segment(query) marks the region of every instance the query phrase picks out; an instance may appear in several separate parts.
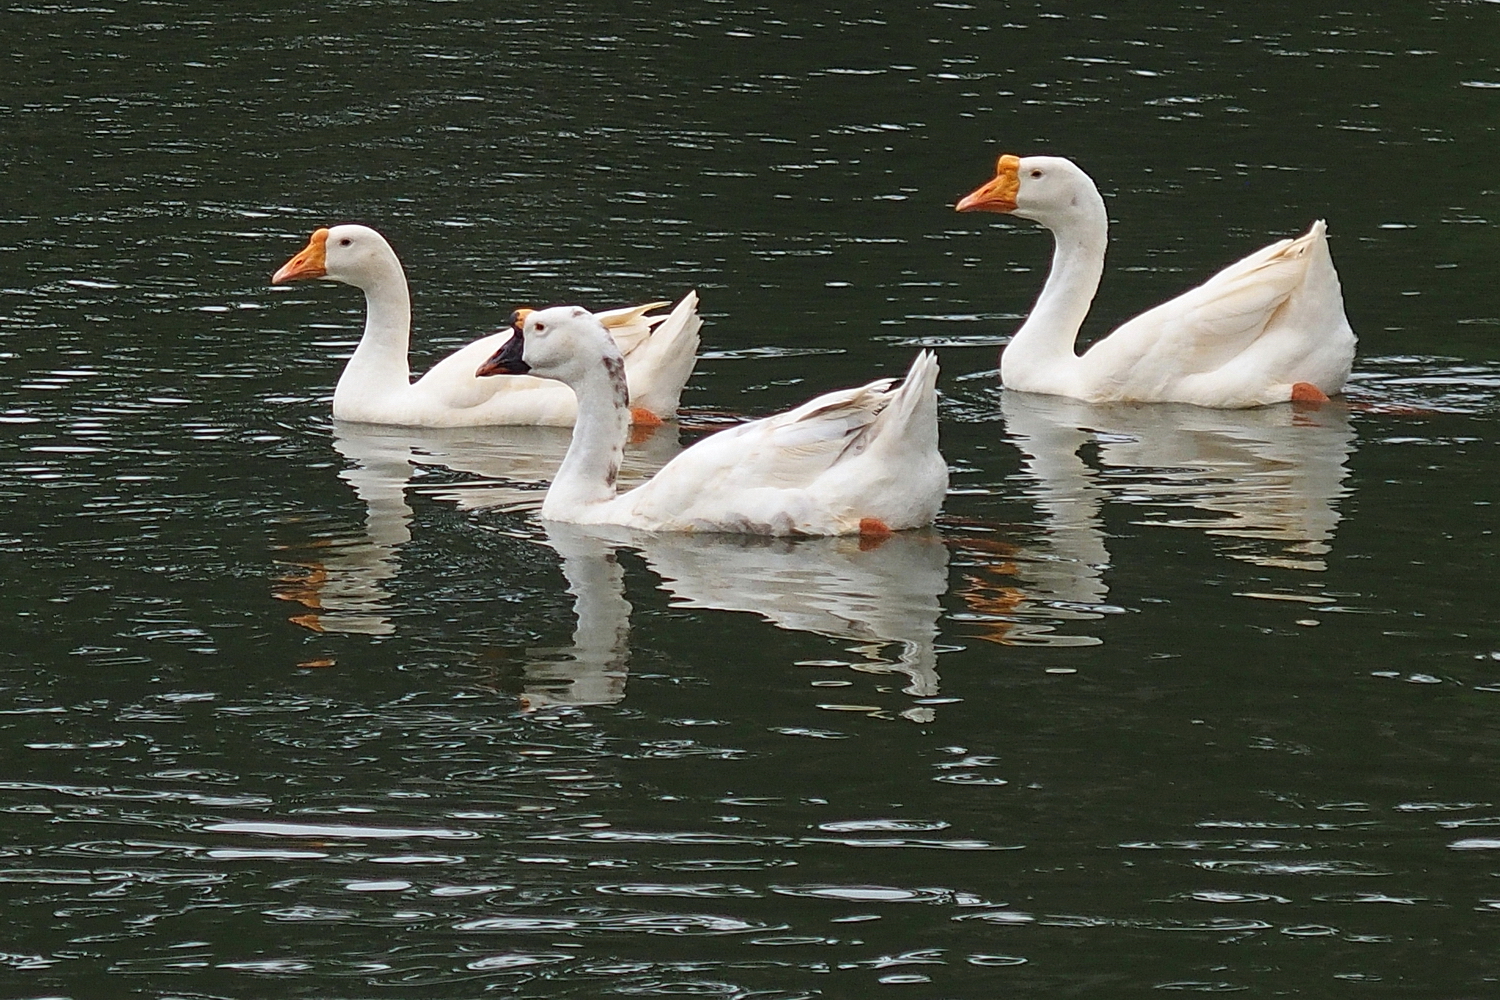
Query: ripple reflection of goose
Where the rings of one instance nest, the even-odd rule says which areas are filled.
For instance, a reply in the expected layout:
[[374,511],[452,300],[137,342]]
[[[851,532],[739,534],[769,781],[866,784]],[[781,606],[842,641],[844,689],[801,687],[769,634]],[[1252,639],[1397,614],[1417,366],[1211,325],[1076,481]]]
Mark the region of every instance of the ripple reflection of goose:
[[[1343,496],[1354,435],[1344,407],[1333,405],[1302,413],[1287,407],[1227,412],[1186,406],[1093,405],[1053,396],[1005,393],[1001,403],[1008,433],[1026,456],[1025,469],[1036,481],[1035,495],[1051,526],[1065,526],[1064,534],[1077,537],[1066,547],[1079,553],[1078,565],[1107,564],[1102,526],[1096,511],[1105,500],[1184,511],[1179,515],[1147,523],[1204,530],[1211,535],[1242,540],[1226,554],[1258,565],[1320,571],[1340,517],[1336,502]],[[1086,464],[1079,449],[1090,441],[1097,446],[1098,470]]]
[[275,581],[273,596],[301,604],[309,611],[291,618],[292,622],[316,632],[385,635],[395,632],[387,583],[399,573],[398,550],[411,540],[410,525],[412,513],[404,494],[412,470],[408,446],[391,447],[384,441],[342,440],[335,438],[335,447],[351,464],[338,475],[351,486],[364,505],[365,519],[360,533],[321,537],[309,542],[278,546],[278,561],[296,569]]
[[1040,538],[1017,544],[989,536],[954,535],[955,559],[963,580],[955,592],[984,625],[977,637],[1004,644],[1089,645],[1101,640],[1056,628],[1060,622],[1085,621],[1118,609],[1106,604],[1112,563],[1104,505],[1123,503],[1138,511],[1128,517],[1131,524],[1194,529],[1230,542],[1223,554],[1260,566],[1321,572],[1340,516],[1337,503],[1344,494],[1354,436],[1344,406],[1327,405],[1306,411],[1285,407],[1227,410],[1168,404],[1090,404],[1053,395],[1005,392],[1000,399],[1007,435],[1021,452],[1026,494],[1040,513]]
[[1203,284],[1128,321],[1078,356],[1074,344],[1103,272],[1108,222],[1105,205],[1093,181],[1071,161],[1056,157],[1000,157],[996,177],[958,202],[957,210],[1009,213],[1038,222],[1054,233],[1055,248],[1051,272],[1029,316],[1001,354],[1002,384],[1011,389],[1071,397],[1088,401],[1180,402],[1220,408],[1243,408],[1290,401],[1323,401],[1343,388],[1354,358],[1355,336],[1345,316],[1339,280],[1333,266],[1322,220],[1297,239],[1279,241],[1225,268]]
[[[535,660],[525,667],[527,705],[607,703],[624,696],[629,606],[623,595],[623,577],[611,551],[617,547],[636,549],[661,580],[661,588],[674,596],[673,607],[752,613],[781,628],[849,641],[858,657],[847,665],[862,672],[906,675],[908,696],[927,697],[938,695],[937,646],[940,599],[948,584],[948,554],[942,538],[933,532],[901,532],[872,545],[849,537],[784,539],[715,533],[646,532],[608,525],[576,525],[547,521],[548,542],[563,556],[563,572],[576,599],[578,626],[566,655],[553,661]],[[899,713],[912,721],[930,721],[933,709],[916,704]]]
[[[333,417],[342,420],[406,426],[441,427],[522,424],[569,426],[575,421],[576,405],[572,392],[557,382],[533,378],[482,379],[474,369],[513,335],[509,328],[473,342],[440,361],[413,383],[408,362],[411,310],[406,278],[396,253],[377,231],[357,224],[316,230],[307,246],[273,275],[272,284],[315,278],[343,282],[366,292],[367,313],[364,334],[334,389]],[[675,416],[681,392],[694,367],[701,323],[696,313],[697,295],[689,292],[665,318],[643,315],[663,302],[599,313],[623,353],[633,419],[636,423],[658,424]]]
[[929,524],[940,508],[947,486],[947,467],[938,449],[936,398],[937,361],[930,352],[920,352],[899,389],[888,378],[820,396],[794,410],[721,431],[684,450],[647,483],[618,495],[615,481],[628,431],[627,390],[619,351],[598,319],[580,307],[563,306],[519,315],[516,335],[477,371],[480,375],[529,373],[567,383],[578,396],[578,419],[569,448],[541,507],[543,519],[592,524],[615,524],[652,531],[686,531],[811,536],[857,534],[881,535]]
[[624,698],[628,673],[631,605],[625,595],[623,568],[615,555],[616,543],[577,526],[553,523],[547,526],[548,543],[559,553],[568,590],[574,597],[575,626],[570,647],[556,650],[530,649],[523,668],[524,676],[521,706],[532,713],[560,705],[577,706],[614,704]]
[[[543,493],[537,488],[551,477],[567,449],[567,429],[541,426],[516,426],[428,429],[335,422],[332,444],[347,463],[338,476],[352,487],[366,510],[363,529],[352,535],[333,535],[278,547],[276,557],[289,571],[273,585],[274,596],[301,604],[308,610],[291,620],[316,632],[392,634],[401,610],[387,584],[400,574],[400,550],[411,540],[409,490],[465,508],[535,509]],[[676,435],[663,428],[629,444],[620,475],[623,482],[638,482],[651,475],[680,450]],[[418,470],[441,468],[464,474],[460,477],[435,476],[428,486]]]

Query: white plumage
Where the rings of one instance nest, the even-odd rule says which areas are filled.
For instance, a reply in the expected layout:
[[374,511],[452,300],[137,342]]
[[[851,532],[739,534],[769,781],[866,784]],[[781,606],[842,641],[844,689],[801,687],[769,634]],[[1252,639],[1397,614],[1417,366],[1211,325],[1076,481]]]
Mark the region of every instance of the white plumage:
[[[513,335],[509,328],[470,343],[444,358],[414,382],[408,364],[411,310],[405,274],[395,253],[378,231],[356,224],[316,230],[307,247],[274,274],[273,285],[311,277],[337,281],[362,289],[367,299],[365,332],[334,389],[333,414],[337,419],[369,423],[429,427],[447,427],[514,424],[568,426],[575,420],[576,402],[572,391],[555,381],[522,377],[478,379],[474,371]],[[599,319],[610,331],[623,353],[636,421],[655,424],[674,416],[682,389],[694,367],[701,323],[696,311],[697,295],[690,291],[667,316],[648,316],[644,313],[668,303],[661,302],[599,313]]]
[[1055,234],[1053,267],[1033,310],[1001,355],[1001,378],[1008,388],[1067,396],[1088,401],[1182,402],[1221,408],[1251,407],[1294,400],[1321,400],[1340,391],[1352,366],[1356,338],[1345,316],[1340,284],[1328,250],[1325,223],[1317,220],[1304,236],[1277,242],[1223,269],[1203,284],[1126,322],[1079,357],[1073,346],[1103,272],[1108,222],[1104,204],[1093,181],[1071,161],[1055,157],[1001,157],[995,178],[958,202],[958,210],[1006,212],[1037,221]]
[[888,378],[820,396],[793,410],[718,432],[683,451],[643,485],[618,496],[614,480],[627,428],[618,352],[597,319],[580,307],[556,307],[527,315],[522,330],[481,372],[529,372],[568,383],[578,395],[579,415],[570,447],[541,508],[543,518],[574,523],[616,524],[653,531],[713,531],[773,535],[880,534],[925,525],[934,518],[946,493],[947,467],[938,449],[935,358],[929,351],[919,354],[899,389]]

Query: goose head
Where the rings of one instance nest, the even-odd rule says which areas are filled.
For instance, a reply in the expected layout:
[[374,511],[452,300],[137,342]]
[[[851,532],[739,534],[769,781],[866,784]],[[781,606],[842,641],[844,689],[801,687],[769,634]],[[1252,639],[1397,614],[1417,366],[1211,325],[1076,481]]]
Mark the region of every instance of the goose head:
[[552,379],[576,386],[582,383],[593,370],[601,366],[623,368],[618,349],[606,329],[592,313],[580,306],[559,306],[538,310],[518,310],[512,314],[513,336],[476,371],[476,376],[529,374]]
[[1080,213],[1091,213],[1102,203],[1095,185],[1086,173],[1066,158],[1047,156],[1018,157],[1007,153],[999,158],[995,177],[960,200],[956,206],[959,212],[980,211],[1005,213],[1032,220],[1050,227]]
[[272,277],[272,284],[282,284],[297,280],[318,279],[337,281],[357,287],[367,287],[376,276],[389,269],[396,256],[389,244],[377,231],[361,225],[346,224],[315,230],[307,246],[279,269]]

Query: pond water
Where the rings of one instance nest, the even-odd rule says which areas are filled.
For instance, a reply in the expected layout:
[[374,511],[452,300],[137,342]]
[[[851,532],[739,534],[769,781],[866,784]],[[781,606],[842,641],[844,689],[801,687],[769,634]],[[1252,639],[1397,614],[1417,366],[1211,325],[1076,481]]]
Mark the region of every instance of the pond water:
[[[0,651],[0,992],[9,997],[846,997],[1147,996],[1162,991],[1478,998],[1500,988],[1500,633],[1493,487],[1500,472],[1500,303],[1495,294],[1500,7],[1480,0],[1435,0],[1358,14],[1276,2],[1250,10],[958,2],[827,7],[780,3],[483,4],[337,0],[256,14],[199,1],[7,7],[0,273],[0,607],[7,637]],[[321,224],[373,224],[402,254],[414,292],[416,370],[500,322],[515,304],[575,301],[599,307],[699,292],[707,325],[681,423],[632,446],[625,475],[639,479],[703,431],[906,367],[919,345],[938,351],[952,493],[937,527],[878,546],[595,534],[543,525],[534,514],[567,433],[527,429],[427,432],[334,425],[328,400],[362,323],[363,299],[337,284],[270,288],[269,276]],[[1098,406],[1001,392],[995,357],[1045,278],[1050,237],[1026,221],[951,211],[1006,152],[1070,155],[1100,183],[1113,221],[1110,261],[1086,340],[1272,240],[1326,217],[1360,353],[1346,399],[1316,410]]]

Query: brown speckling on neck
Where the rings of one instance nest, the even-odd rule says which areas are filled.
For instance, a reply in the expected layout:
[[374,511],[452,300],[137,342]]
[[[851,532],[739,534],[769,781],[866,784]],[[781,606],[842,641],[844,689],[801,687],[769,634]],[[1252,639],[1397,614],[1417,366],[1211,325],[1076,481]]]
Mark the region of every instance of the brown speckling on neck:
[[605,480],[608,486],[612,489],[616,486],[619,468],[619,464],[618,460],[612,460],[607,467],[605,475]]
[[623,360],[618,357],[607,356],[602,359],[605,368],[615,392],[617,404],[623,407],[628,405],[628,388],[626,380]]

